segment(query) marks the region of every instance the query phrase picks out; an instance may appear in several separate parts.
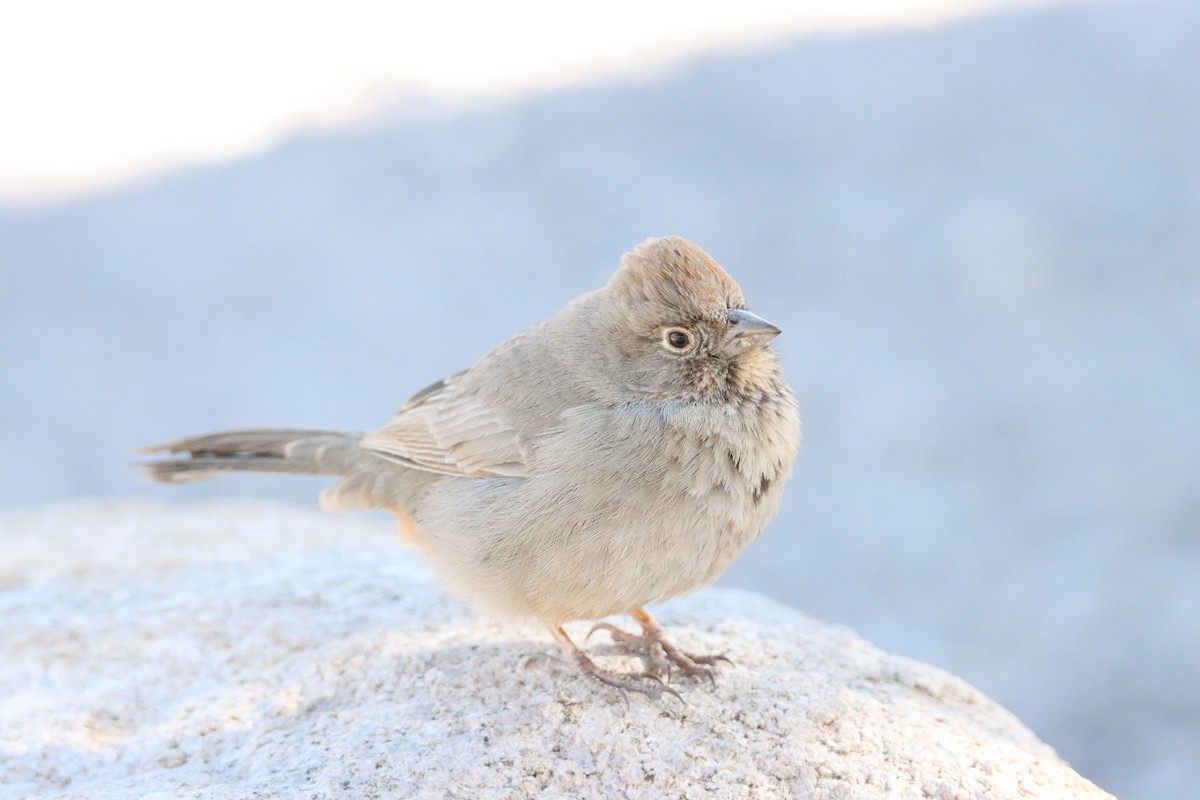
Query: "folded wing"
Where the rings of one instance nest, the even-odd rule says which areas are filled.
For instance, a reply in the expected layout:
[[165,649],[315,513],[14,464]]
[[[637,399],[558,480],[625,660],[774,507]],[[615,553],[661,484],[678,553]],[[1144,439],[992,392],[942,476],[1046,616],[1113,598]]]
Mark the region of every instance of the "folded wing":
[[455,375],[441,381],[416,394],[388,425],[366,436],[361,445],[383,457],[415,468],[446,475],[472,477],[524,476],[529,474],[528,442],[524,435],[504,419],[503,415],[475,393],[464,389]]

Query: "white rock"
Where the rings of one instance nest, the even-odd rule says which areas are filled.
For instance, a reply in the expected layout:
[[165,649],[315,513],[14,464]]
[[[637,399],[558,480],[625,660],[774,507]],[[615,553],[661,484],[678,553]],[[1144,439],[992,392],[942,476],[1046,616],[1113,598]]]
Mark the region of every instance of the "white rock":
[[[878,650],[845,629],[824,624],[751,594],[712,589],[661,608],[660,617],[680,644],[699,651],[724,651],[738,666],[722,668],[715,692],[704,683],[676,681],[686,704],[633,697],[628,708],[617,695],[574,673],[537,626],[485,621],[440,593],[435,582],[385,527],[361,518],[327,516],[283,506],[238,502],[175,507],[127,502],[53,507],[0,518],[0,795],[47,798],[488,798],[492,797],[803,798],[1109,798],[1069,768],[1014,717],[953,675]],[[570,627],[581,641],[587,625]]]

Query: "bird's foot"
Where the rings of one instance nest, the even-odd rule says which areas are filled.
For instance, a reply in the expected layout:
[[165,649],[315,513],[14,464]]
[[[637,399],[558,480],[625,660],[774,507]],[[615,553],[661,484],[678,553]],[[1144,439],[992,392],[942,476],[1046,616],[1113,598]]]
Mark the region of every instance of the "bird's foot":
[[669,677],[672,670],[672,662],[668,659],[664,650],[658,643],[643,636],[631,633],[607,622],[594,624],[587,634],[584,641],[589,639],[598,629],[607,631],[620,652],[638,657],[642,660],[645,671],[657,675],[665,675]]
[[616,688],[627,705],[629,704],[628,692],[634,692],[658,699],[665,694],[673,696],[683,704],[683,698],[676,690],[665,684],[658,674],[648,671],[633,673],[620,673],[603,669],[597,666],[586,653],[572,642],[560,627],[551,631],[564,653],[572,658],[581,672],[606,685]]
[[577,665],[583,673],[606,685],[616,688],[620,693],[627,706],[629,705],[628,692],[636,692],[657,700],[665,694],[672,696],[684,704],[682,696],[673,688],[668,685],[657,675],[651,672],[619,673],[599,668],[585,655],[583,659],[576,658]]
[[641,635],[632,634],[609,623],[597,623],[589,632],[588,637],[597,630],[606,630],[619,646],[642,659],[646,669],[660,675],[666,673],[669,677],[672,665],[685,675],[708,679],[715,689],[715,671],[712,667],[720,661],[733,665],[732,661],[723,654],[696,654],[680,649],[665,638],[663,628],[643,609],[639,608],[629,613],[642,628]]

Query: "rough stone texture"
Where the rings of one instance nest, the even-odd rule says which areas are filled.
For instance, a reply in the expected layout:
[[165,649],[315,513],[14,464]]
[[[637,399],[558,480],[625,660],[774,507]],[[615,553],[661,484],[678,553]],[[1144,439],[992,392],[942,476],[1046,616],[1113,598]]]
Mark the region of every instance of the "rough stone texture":
[[[0,797],[77,798],[479,798],[498,797],[1109,798],[1065,765],[1018,720],[953,675],[878,650],[846,629],[821,623],[755,595],[714,589],[661,608],[660,617],[684,647],[728,653],[738,667],[722,669],[715,692],[707,684],[676,681],[686,704],[633,697],[629,704],[571,671],[538,627],[482,620],[441,593],[418,559],[398,545],[388,529],[363,518],[333,517],[284,506],[240,502],[183,506],[112,502],[54,507],[0,517]],[[570,629],[582,640],[586,625]]]

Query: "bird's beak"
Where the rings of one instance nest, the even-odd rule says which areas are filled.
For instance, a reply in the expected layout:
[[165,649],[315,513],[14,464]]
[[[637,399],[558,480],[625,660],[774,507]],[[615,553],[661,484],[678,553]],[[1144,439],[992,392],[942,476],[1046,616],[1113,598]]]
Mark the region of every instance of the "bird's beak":
[[781,329],[764,319],[744,309],[731,309],[728,313],[729,326],[727,336],[730,340],[740,340],[747,345],[754,343],[764,343],[781,333]]

